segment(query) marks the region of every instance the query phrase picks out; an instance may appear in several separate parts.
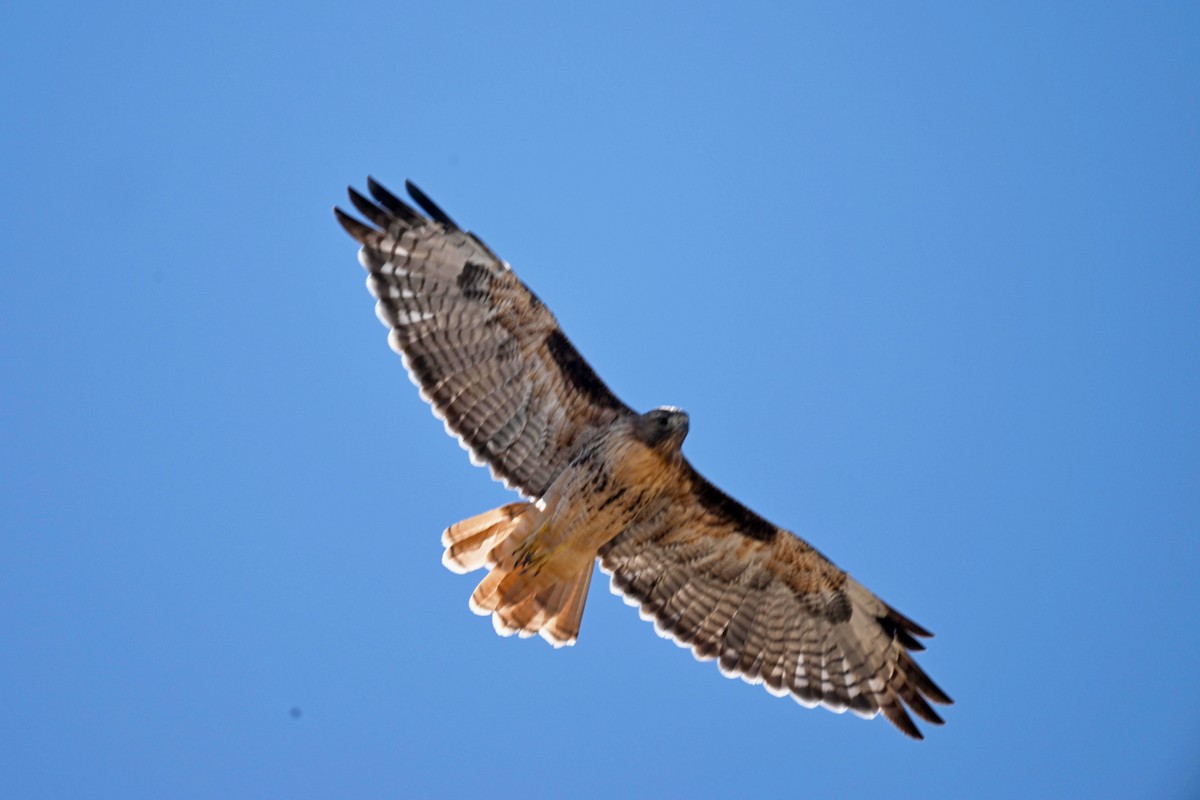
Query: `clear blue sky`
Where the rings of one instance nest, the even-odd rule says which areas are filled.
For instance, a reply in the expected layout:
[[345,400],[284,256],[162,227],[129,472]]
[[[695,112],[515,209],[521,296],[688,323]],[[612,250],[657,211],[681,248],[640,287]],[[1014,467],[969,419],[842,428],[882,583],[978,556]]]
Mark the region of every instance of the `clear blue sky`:
[[[737,4],[513,4],[19,4],[2,12],[0,236],[6,272],[0,306],[0,783],[12,798],[405,797],[1194,797],[1200,784],[1200,102],[1200,9],[1188,3]],[[921,662],[958,702],[920,744],[885,724],[805,708],[732,680],[665,641],[597,581],[575,649],[499,637],[466,607],[473,581],[440,566],[440,530],[510,498],[443,435],[385,343],[350,242],[329,212],[368,172],[397,187],[409,176],[515,266],[614,390],[634,406],[679,405],[692,414],[688,457],[726,491],[808,539],[889,602],[938,634]]]

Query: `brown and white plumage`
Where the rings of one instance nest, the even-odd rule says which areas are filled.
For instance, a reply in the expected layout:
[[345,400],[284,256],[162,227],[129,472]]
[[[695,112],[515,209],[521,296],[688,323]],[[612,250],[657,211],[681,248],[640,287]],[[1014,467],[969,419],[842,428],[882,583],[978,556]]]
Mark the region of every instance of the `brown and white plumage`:
[[370,226],[335,208],[340,223],[362,246],[359,256],[391,343],[436,414],[480,464],[528,498],[454,524],[443,533],[444,564],[455,571],[490,570],[471,597],[472,610],[491,615],[498,633],[542,636],[557,646],[575,642],[596,558],[615,588],[664,634],[704,659],[717,659],[722,673],[765,685],[774,695],[790,694],[801,703],[872,716],[880,712],[907,735],[922,738],[908,712],[937,725],[943,722],[929,704],[951,702],[910,657],[929,633],[878,599],[801,539],[758,516],[708,482],[683,458],[680,448],[689,428],[687,414],[669,407],[638,414],[615,397],[566,338],[550,311],[480,239],[459,227],[410,182],[406,187],[422,214],[368,178],[369,199],[351,189],[349,199]]
[[431,217],[427,220],[373,180],[367,179],[374,202],[350,189],[351,202],[377,229],[367,227],[335,208],[339,221],[362,246],[358,258],[368,272],[368,288],[379,299],[375,312],[390,329],[389,343],[402,357],[411,377],[448,429],[467,447],[476,463],[487,463],[498,478],[530,498],[540,496],[584,442],[619,416],[633,413],[608,390],[558,328],[556,320],[535,295],[476,236],[461,230],[414,186],[407,184],[414,199]]

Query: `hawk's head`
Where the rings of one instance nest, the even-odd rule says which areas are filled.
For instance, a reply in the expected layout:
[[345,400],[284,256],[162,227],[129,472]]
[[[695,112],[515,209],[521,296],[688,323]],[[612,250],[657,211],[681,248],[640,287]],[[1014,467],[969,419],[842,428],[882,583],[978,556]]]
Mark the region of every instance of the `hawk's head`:
[[638,438],[649,446],[678,451],[687,435],[689,428],[689,418],[686,412],[674,407],[663,406],[642,414],[635,420],[634,428]]

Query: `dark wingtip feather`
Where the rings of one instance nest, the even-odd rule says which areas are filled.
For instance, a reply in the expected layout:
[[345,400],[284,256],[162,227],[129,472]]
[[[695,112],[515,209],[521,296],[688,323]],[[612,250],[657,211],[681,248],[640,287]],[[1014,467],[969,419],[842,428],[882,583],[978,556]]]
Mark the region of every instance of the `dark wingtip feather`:
[[387,229],[389,218],[387,213],[353,188],[349,186],[348,195],[353,205],[364,217],[381,229]]
[[412,225],[416,225],[423,221],[419,214],[409,205],[388,190],[372,177],[368,175],[367,184],[369,192],[376,202],[393,214]]
[[875,618],[888,637],[900,643],[906,650],[919,651],[926,649],[924,645],[913,637],[910,627],[904,623],[910,622],[889,607],[887,615]]
[[907,676],[909,683],[919,694],[932,701],[941,705],[952,705],[953,701],[925,672],[908,654],[901,654],[898,663],[899,667]]
[[891,702],[885,705],[881,709],[888,720],[904,734],[916,740],[923,740],[924,736],[900,703],[893,698]]
[[364,245],[367,238],[375,231],[364,224],[335,206],[333,210],[338,221],[350,236]]
[[912,634],[924,638],[933,638],[933,634],[904,615],[889,607],[889,615],[907,631]]
[[408,192],[418,206],[434,220],[442,224],[451,230],[459,230],[459,226],[436,204],[410,180],[406,180],[405,185]]
[[902,698],[912,711],[925,721],[938,725],[944,724],[944,720],[935,712],[917,688],[905,685],[902,689]]
[[913,637],[932,638],[933,634],[889,606],[886,606],[886,614],[876,619],[887,635],[897,641],[905,648],[912,651],[923,651],[926,646]]
[[947,695],[935,682],[922,672],[922,676],[924,681],[920,688],[921,692],[930,700],[941,705],[954,705],[954,700]]

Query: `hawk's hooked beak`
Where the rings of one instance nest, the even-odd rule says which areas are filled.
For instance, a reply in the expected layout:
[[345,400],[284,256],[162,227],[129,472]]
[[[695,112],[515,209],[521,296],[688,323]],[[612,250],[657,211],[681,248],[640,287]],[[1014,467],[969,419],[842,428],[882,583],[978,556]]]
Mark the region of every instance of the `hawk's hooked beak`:
[[680,410],[676,414],[672,419],[672,424],[675,430],[675,436],[681,441],[686,437],[689,431],[689,417],[687,413]]
[[670,431],[667,438],[677,449],[681,447],[689,431],[689,417],[687,413],[681,410],[674,409],[668,421]]

